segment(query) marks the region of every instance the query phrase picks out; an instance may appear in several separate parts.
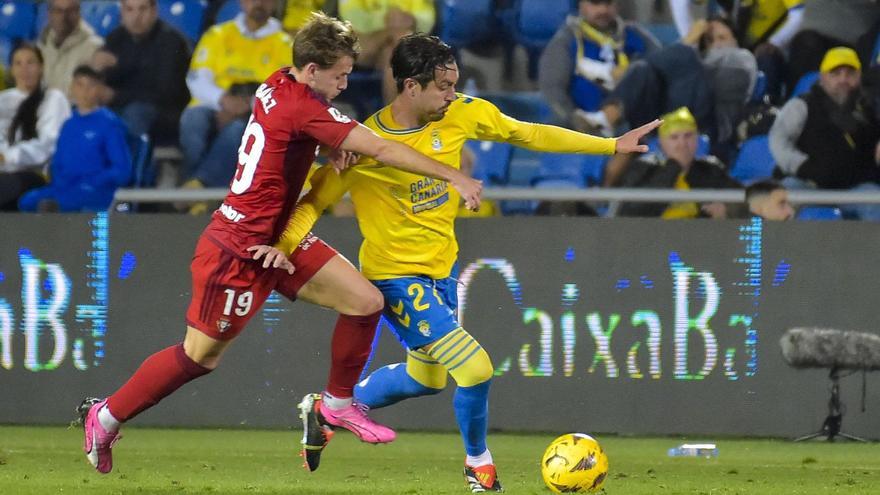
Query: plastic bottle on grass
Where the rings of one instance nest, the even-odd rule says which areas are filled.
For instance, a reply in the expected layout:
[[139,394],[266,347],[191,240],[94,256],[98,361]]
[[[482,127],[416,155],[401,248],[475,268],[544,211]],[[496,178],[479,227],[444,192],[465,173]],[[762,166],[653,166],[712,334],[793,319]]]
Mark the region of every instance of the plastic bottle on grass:
[[682,444],[668,450],[668,457],[702,457],[709,458],[718,456],[718,449],[716,445],[711,443],[705,443],[701,444]]

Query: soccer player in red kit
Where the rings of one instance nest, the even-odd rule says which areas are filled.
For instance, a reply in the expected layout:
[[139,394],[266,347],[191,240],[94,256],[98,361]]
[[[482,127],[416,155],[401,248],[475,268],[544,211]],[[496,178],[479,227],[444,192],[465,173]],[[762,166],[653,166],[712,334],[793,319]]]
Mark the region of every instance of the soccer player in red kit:
[[252,260],[249,246],[274,244],[283,231],[320,145],[334,151],[337,159],[349,152],[366,155],[407,170],[450,182],[473,208],[478,207],[481,184],[453,168],[429,158],[400,143],[385,140],[328,104],[344,89],[360,47],[350,25],[322,14],[316,14],[295,36],[293,66],[273,73],[257,91],[252,115],[244,133],[238,155],[238,167],[227,196],[198,241],[191,266],[193,289],[184,341],[149,356],[125,384],[106,399],[86,399],[79,407],[85,435],[84,452],[100,474],[112,471],[111,449],[119,437],[119,426],[189,382],[214,370],[225,350],[274,289],[291,300],[300,299],[336,310],[340,314],[332,336],[331,369],[320,413],[329,424],[348,429],[365,442],[382,443],[394,440],[394,431],[372,421],[352,399],[352,390],[366,361],[384,302],[381,293],[336,251],[315,236],[307,236],[292,255],[272,264]]

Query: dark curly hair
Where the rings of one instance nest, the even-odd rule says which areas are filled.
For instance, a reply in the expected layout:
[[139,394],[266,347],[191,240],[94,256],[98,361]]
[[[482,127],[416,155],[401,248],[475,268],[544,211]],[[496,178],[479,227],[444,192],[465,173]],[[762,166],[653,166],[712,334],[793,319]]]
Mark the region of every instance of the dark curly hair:
[[415,79],[423,88],[435,79],[435,70],[449,70],[455,62],[454,53],[451,47],[435,36],[430,36],[420,33],[403,36],[393,51],[390,63],[398,92],[403,92],[405,79]]
[[[37,137],[37,130],[38,110],[43,100],[45,93],[42,84],[38,84],[37,88],[27,97],[20,104],[15,114],[7,131],[7,140],[10,144],[16,141],[16,136],[20,130],[22,140],[29,140]],[[35,54],[41,65],[45,63],[40,49],[35,45],[28,42],[23,42],[14,49],[10,57],[10,67],[12,61],[17,53],[23,50],[29,50]]]

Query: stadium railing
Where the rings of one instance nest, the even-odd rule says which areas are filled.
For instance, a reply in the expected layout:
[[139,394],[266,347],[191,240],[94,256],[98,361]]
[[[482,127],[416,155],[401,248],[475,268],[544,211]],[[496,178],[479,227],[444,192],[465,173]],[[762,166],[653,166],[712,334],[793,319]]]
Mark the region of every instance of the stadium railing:
[[[614,188],[550,189],[524,187],[493,187],[484,189],[483,198],[490,200],[579,201],[609,202],[611,214],[616,210],[615,205],[621,202],[680,202],[684,201],[705,202],[742,203],[745,199],[743,190],[729,189],[696,189],[685,191],[669,189]],[[206,201],[220,201],[229,193],[227,188],[191,189],[126,189],[117,190],[111,210],[119,203],[188,203]],[[880,204],[880,195],[875,192],[800,190],[793,190],[788,193],[790,202],[799,205]]]

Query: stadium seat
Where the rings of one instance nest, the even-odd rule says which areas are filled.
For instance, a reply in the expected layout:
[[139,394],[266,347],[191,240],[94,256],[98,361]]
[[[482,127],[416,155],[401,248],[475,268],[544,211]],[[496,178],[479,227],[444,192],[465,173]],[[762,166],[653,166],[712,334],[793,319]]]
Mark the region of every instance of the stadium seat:
[[529,78],[534,80],[537,76],[537,67],[540,54],[558,29],[564,24],[566,16],[574,11],[571,0],[518,0],[516,7],[515,18],[513,29],[513,38],[526,49],[529,59],[528,74]]
[[214,22],[214,24],[222,23],[234,19],[241,11],[239,0],[227,0],[217,12]]
[[102,0],[86,0],[81,3],[81,16],[95,31],[99,36],[105,37],[120,24],[120,6],[118,2]]
[[159,0],[158,5],[159,17],[182,32],[193,44],[198,40],[200,36],[207,4],[207,0]]
[[578,187],[584,187],[601,184],[604,173],[604,168],[607,158],[603,155],[544,153],[540,158],[540,165],[532,181],[533,187],[541,182],[554,181],[561,181],[576,185]]
[[769,148],[769,137],[766,135],[760,135],[747,139],[741,147],[731,169],[731,176],[742,183],[746,184],[771,177],[775,166],[775,163]]
[[528,122],[532,122],[547,123],[551,119],[552,111],[543,96],[540,92],[480,92],[478,96],[491,102],[497,106],[502,112],[516,119]]
[[572,0],[519,0],[518,5],[514,36],[516,40],[528,50],[542,50],[560,27],[564,24],[566,16],[573,12]]
[[12,77],[8,73],[8,67],[10,60],[11,53],[14,45],[12,41],[4,37],[0,37],[0,63],[3,67],[7,67],[7,77]]
[[648,24],[643,27],[650,33],[664,46],[670,45],[678,41],[681,38],[675,25],[671,23],[656,23],[652,24]]
[[531,186],[533,180],[537,175],[540,168],[542,153],[518,147],[513,147],[508,173],[508,185],[512,186],[525,187]]
[[810,221],[827,221],[842,220],[843,216],[841,211],[839,208],[831,206],[804,206],[799,209],[796,216],[796,219]]
[[475,157],[474,169],[472,174],[474,178],[484,181],[484,185],[505,185],[508,180],[508,169],[513,149],[512,145],[503,142],[481,141],[470,140],[465,144],[474,153]]
[[34,34],[36,38],[40,35],[43,29],[48,23],[48,1],[41,1],[37,3],[37,5]]
[[819,78],[819,74],[817,71],[813,71],[806,74],[799,79],[791,93],[789,97],[795,97],[807,93],[813,85]]
[[0,2],[0,37],[4,37],[12,40],[20,40],[18,39],[31,40],[34,36],[34,27],[36,15],[36,11],[34,2],[27,0],[7,0]]
[[464,48],[487,40],[494,36],[497,21],[493,13],[494,0],[442,0],[440,7],[440,37],[455,48]]

